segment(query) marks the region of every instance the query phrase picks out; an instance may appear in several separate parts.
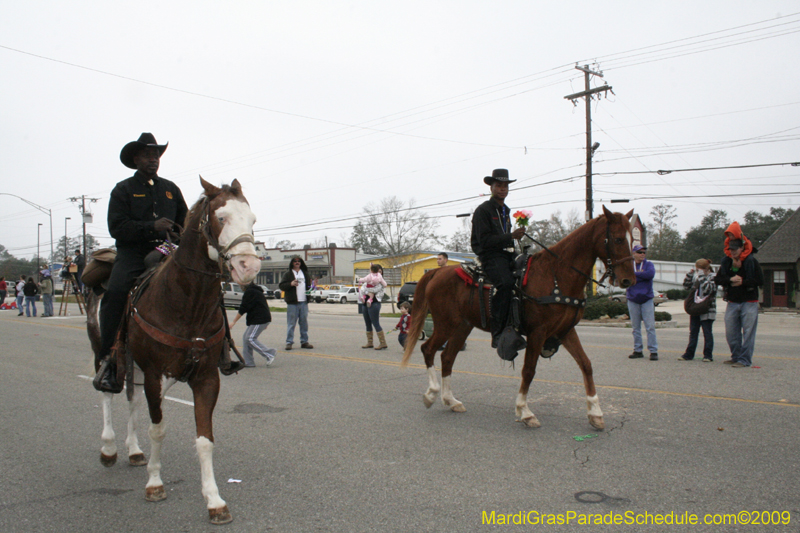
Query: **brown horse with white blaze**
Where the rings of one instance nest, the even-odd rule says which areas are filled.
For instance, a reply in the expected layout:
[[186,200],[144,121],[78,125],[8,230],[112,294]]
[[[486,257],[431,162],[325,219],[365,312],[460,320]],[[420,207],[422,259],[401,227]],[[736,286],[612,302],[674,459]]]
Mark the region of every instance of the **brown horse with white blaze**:
[[[516,415],[527,427],[540,427],[540,423],[529,407],[527,397],[545,341],[556,336],[577,363],[583,375],[587,399],[589,423],[597,430],[605,427],[594,383],[591,363],[574,328],[583,316],[583,305],[566,305],[562,303],[539,303],[534,299],[552,296],[557,283],[562,299],[572,301],[585,299],[585,287],[597,257],[605,263],[613,283],[624,288],[635,284],[635,273],[631,252],[632,240],[630,218],[633,213],[612,213],[603,206],[603,214],[586,223],[546,251],[540,251],[531,258],[526,275],[527,282],[523,288],[524,300],[521,329],[527,340],[520,386],[516,401]],[[459,350],[474,327],[490,332],[491,324],[481,329],[480,300],[474,292],[480,289],[467,285],[454,266],[428,271],[417,284],[412,307],[412,321],[401,365],[407,365],[429,311],[432,316],[434,329],[430,337],[422,346],[430,386],[423,396],[424,405],[429,408],[440,392],[444,405],[456,412],[465,412],[464,406],[453,394],[450,382],[453,365]],[[435,353],[446,343],[441,355],[441,387],[434,368]],[[485,301],[487,318],[489,297],[487,291]]]
[[[196,449],[201,468],[202,491],[212,524],[223,524],[232,520],[227,504],[220,496],[213,472],[213,455],[214,441],[212,417],[220,388],[218,367],[225,335],[224,311],[221,307],[221,281],[230,275],[237,283],[245,285],[254,279],[261,268],[254,245],[253,229],[256,219],[237,180],[220,188],[200,179],[204,192],[188,214],[178,249],[159,265],[136,300],[131,300],[118,337],[117,347],[130,354],[135,384],[129,394],[131,409],[127,439],[129,462],[135,465],[144,463],[132,419],[143,392],[149,408],[151,453],[147,466],[149,477],[144,498],[149,501],[159,501],[167,497],[161,477],[161,449],[166,433],[161,401],[175,381],[186,381],[192,390],[196,428]],[[111,393],[103,393],[104,424],[100,461],[106,466],[114,465],[117,456],[114,433],[111,423]],[[95,296],[91,302],[88,331],[94,350],[100,348]],[[118,357],[117,372],[125,372],[125,360]]]

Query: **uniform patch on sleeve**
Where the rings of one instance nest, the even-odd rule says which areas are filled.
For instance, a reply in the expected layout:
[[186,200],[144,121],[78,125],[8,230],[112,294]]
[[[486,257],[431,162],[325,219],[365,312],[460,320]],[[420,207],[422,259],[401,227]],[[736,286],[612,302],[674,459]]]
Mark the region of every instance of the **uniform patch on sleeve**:
[[146,195],[144,194],[135,194],[134,192],[133,196],[136,197],[146,197]]
[[171,192],[170,191],[166,191],[166,197],[169,199],[173,199],[173,196]]

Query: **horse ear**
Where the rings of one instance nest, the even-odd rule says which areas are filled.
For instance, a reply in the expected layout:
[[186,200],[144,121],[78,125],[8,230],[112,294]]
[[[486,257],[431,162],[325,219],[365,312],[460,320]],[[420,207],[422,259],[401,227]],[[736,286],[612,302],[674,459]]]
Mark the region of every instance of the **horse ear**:
[[222,191],[217,187],[204,180],[201,175],[199,176],[201,185],[203,188],[207,197],[211,197],[215,196]]
[[239,181],[238,183],[238,179],[234,179],[230,186],[233,191],[241,193],[241,185]]
[[625,216],[627,217],[628,221],[629,220],[632,218],[634,211],[632,208]]
[[602,208],[603,208],[604,215],[609,219],[612,217],[612,212],[610,212],[603,204]]

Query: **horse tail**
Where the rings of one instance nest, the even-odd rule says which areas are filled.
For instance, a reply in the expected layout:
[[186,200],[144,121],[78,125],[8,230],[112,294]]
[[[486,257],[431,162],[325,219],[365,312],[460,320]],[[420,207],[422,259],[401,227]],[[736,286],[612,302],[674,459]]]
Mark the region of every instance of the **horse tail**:
[[415,290],[411,313],[412,316],[411,325],[408,332],[403,357],[400,364],[403,368],[407,366],[425,322],[429,308],[425,294],[427,285],[439,269],[428,271],[419,281]]

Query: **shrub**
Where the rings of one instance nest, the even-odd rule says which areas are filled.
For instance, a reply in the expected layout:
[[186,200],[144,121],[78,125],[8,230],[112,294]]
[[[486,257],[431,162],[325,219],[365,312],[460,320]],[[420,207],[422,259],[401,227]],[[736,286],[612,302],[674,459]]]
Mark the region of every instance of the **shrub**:
[[670,289],[665,292],[666,297],[670,300],[684,300],[688,296],[689,292],[684,289]]
[[664,321],[670,321],[672,317],[670,313],[669,312],[661,311],[656,311],[654,317],[655,315],[655,321],[659,322]]
[[613,318],[626,314],[628,311],[626,304],[611,301],[606,297],[596,297],[588,299],[583,318],[587,320],[594,320],[606,316]]

